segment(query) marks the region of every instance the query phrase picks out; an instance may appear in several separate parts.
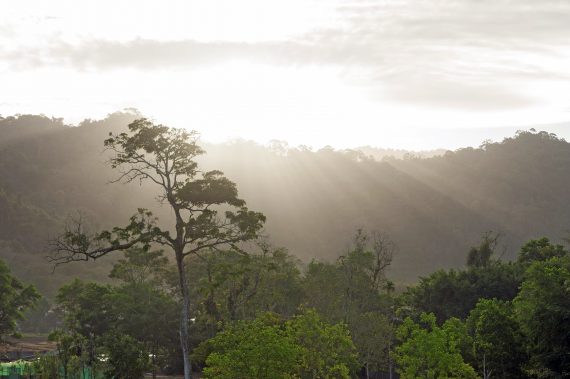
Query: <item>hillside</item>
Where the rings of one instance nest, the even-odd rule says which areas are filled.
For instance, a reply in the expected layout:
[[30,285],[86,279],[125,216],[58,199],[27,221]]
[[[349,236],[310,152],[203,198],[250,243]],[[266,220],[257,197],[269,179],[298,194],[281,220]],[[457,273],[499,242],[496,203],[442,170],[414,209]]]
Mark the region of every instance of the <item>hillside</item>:
[[[468,148],[427,158],[409,155],[404,159],[389,158],[379,161],[362,152],[325,149],[315,152],[300,149],[280,150],[242,141],[219,145],[205,145],[208,154],[199,159],[205,167],[221,169],[235,182],[250,208],[264,212],[268,218],[266,230],[274,244],[286,247],[301,259],[334,259],[345,252],[350,237],[358,227],[388,232],[400,248],[390,274],[395,280],[410,281],[437,268],[463,266],[468,247],[477,243],[482,233],[491,230],[503,233],[504,258],[512,258],[520,245],[529,238],[547,235],[556,240],[565,235],[570,226],[570,204],[567,193],[570,176],[570,144],[548,133],[522,132],[499,143],[487,143],[476,149]],[[124,128],[136,115],[125,113],[116,113],[101,121],[86,121],[76,127],[65,126],[60,119],[32,116],[0,118],[0,255],[21,278],[36,283],[43,292],[50,294],[64,282],[75,276],[103,279],[109,263],[106,259],[100,264],[76,264],[60,268],[52,275],[52,268],[46,261],[48,239],[62,229],[66,219],[80,210],[97,228],[123,223],[133,211],[142,206],[153,209],[159,216],[166,211],[156,207],[151,189],[134,183],[130,185],[108,184],[116,175],[105,163],[106,157],[102,142],[109,131]],[[382,145],[382,141],[374,141],[373,145]]]

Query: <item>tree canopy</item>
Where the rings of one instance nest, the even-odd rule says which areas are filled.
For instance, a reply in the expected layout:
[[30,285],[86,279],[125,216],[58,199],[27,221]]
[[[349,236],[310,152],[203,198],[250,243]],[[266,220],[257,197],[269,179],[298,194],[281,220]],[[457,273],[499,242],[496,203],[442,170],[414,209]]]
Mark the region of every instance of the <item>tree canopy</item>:
[[397,335],[401,343],[396,350],[396,360],[399,365],[400,374],[403,379],[426,378],[431,379],[471,378],[475,379],[477,376],[473,368],[465,362],[461,354],[460,346],[466,335],[463,330],[456,328],[456,319],[447,320],[441,327],[436,325],[435,315],[423,313],[420,318],[420,323],[416,323],[408,317],[398,329]]
[[23,319],[24,312],[35,304],[41,296],[39,294],[33,285],[25,285],[17,278],[12,275],[7,265],[0,258],[0,344],[3,343],[6,336],[18,336],[17,322]]
[[140,208],[126,226],[91,234],[87,231],[80,220],[52,242],[53,250],[52,261],[57,265],[74,261],[98,259],[114,251],[129,249],[138,245],[146,248],[153,243],[170,248],[173,253],[177,266],[182,306],[180,329],[185,378],[190,378],[191,372],[188,324],[189,320],[190,304],[185,258],[207,249],[215,249],[227,245],[239,251],[238,243],[256,238],[265,220],[264,215],[247,209],[244,200],[238,198],[236,185],[223,176],[221,171],[200,171],[195,158],[205,152],[198,146],[196,133],[155,124],[144,118],[129,123],[129,131],[117,134],[111,133],[104,143],[113,155],[110,161],[110,166],[121,173],[116,180],[128,183],[135,181],[151,183],[158,187],[158,201],[169,206],[172,211],[173,230],[159,226],[156,217],[148,210]]

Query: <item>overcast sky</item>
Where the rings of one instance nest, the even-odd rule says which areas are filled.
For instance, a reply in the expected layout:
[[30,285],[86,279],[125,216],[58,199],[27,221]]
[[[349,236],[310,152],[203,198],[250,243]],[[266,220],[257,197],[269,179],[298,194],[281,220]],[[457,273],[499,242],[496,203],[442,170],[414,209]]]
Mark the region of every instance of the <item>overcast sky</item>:
[[[464,144],[479,145],[484,138],[498,138],[524,126],[570,122],[570,0],[185,0],[151,1],[3,0],[0,13],[0,114],[41,113],[75,123],[85,118],[100,118],[113,111],[133,106],[161,123],[198,130],[206,140],[217,141],[238,137],[264,142],[276,139],[318,147],[329,145],[341,148],[362,145],[417,149],[454,148]],[[570,138],[570,123],[551,127],[564,137]]]

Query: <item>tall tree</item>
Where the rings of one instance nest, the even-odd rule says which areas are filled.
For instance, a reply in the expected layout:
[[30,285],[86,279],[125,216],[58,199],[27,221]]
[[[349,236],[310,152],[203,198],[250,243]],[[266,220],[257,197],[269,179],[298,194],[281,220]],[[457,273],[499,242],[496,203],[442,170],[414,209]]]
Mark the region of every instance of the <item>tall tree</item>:
[[161,227],[150,211],[140,208],[127,226],[92,234],[86,231],[81,222],[77,222],[52,242],[54,250],[52,257],[55,264],[96,259],[115,251],[125,250],[137,245],[147,246],[154,243],[168,248],[173,252],[177,267],[181,300],[180,337],[184,363],[184,378],[189,379],[191,375],[188,320],[190,303],[185,258],[206,249],[214,249],[227,245],[239,250],[238,243],[256,238],[265,220],[264,214],[248,210],[243,200],[239,198],[236,186],[219,171],[200,172],[195,158],[205,152],[197,145],[197,133],[155,124],[143,118],[128,124],[129,132],[111,134],[104,144],[114,155],[110,160],[111,166],[120,170],[119,182],[145,181],[154,184],[159,189],[158,201],[171,207],[173,229]]

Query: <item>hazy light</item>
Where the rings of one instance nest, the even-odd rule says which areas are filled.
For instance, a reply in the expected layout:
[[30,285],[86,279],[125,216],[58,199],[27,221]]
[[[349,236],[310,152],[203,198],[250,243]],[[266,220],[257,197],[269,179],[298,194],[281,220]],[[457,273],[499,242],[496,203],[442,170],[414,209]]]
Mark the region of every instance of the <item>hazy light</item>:
[[[0,114],[39,113],[63,117],[69,122],[78,122],[86,117],[97,118],[126,107],[135,107],[161,122],[199,130],[205,139],[215,141],[243,138],[264,142],[274,139],[286,140],[293,145],[349,147],[365,144],[420,149],[456,146],[449,140],[433,141],[425,137],[430,128],[447,129],[511,126],[515,127],[568,121],[567,99],[570,88],[570,53],[563,49],[553,51],[541,48],[499,49],[482,41],[465,44],[441,37],[436,30],[426,53],[409,27],[415,16],[419,26],[425,27],[412,2],[366,2],[303,0],[274,1],[258,0],[176,0],[165,2],[77,1],[73,0],[41,1],[22,0],[4,7],[0,19],[0,79],[4,96],[0,102]],[[203,44],[232,43],[230,53],[221,53],[206,64],[155,65],[151,67],[122,66],[100,67],[95,64],[74,65],[71,58],[54,56],[61,47],[72,48],[81,47],[83,54],[100,41],[128,43],[139,41],[198,41]],[[389,17],[377,20],[365,13],[373,5],[383,10],[374,17]],[[287,44],[300,41],[301,51],[287,51]],[[246,43],[248,51],[234,57],[231,49],[240,50]],[[272,49],[258,56],[256,52],[273,45],[286,47]],[[426,17],[437,17],[438,7],[432,9]],[[392,39],[375,41],[377,34]],[[482,135],[470,143],[477,144],[486,137]],[[380,50],[368,50],[380,44]]]

